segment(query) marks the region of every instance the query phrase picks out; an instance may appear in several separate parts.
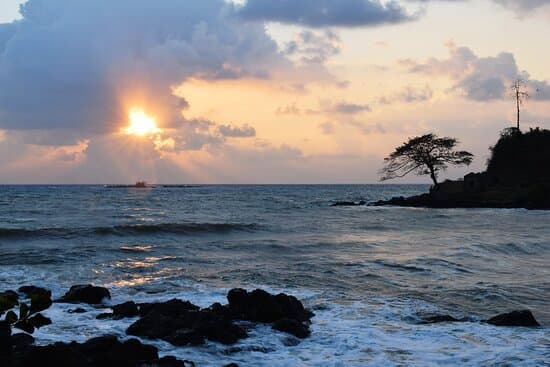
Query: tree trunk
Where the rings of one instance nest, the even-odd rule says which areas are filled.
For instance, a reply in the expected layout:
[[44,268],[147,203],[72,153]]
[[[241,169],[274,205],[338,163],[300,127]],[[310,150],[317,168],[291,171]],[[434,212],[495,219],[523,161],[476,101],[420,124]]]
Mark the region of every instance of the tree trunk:
[[519,88],[516,88],[516,93],[517,111],[517,128],[519,132],[520,126],[520,94]]
[[439,183],[438,183],[436,174],[433,166],[429,166],[430,174],[430,176],[432,180],[434,183],[434,189],[437,189],[439,187]]

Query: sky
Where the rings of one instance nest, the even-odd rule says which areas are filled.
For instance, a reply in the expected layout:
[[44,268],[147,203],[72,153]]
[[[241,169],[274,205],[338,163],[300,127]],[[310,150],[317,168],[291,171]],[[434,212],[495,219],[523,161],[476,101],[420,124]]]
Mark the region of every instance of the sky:
[[[377,183],[386,156],[408,138],[432,132],[460,139],[459,148],[476,154],[471,167],[451,168],[441,178],[458,178],[471,171],[482,171],[501,130],[515,124],[515,104],[509,89],[515,79],[524,78],[531,97],[523,104],[522,128],[550,128],[550,50],[547,39],[550,29],[550,0],[246,0],[0,0],[0,183],[130,183],[141,179],[151,183],[235,184],[240,183]],[[395,182],[430,183],[429,177],[410,176]]]

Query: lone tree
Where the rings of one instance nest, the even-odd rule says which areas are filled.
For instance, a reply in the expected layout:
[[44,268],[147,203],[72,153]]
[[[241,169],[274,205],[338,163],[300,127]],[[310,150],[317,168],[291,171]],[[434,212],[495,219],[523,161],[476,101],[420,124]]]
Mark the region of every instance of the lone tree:
[[514,81],[514,83],[511,87],[513,95],[516,101],[517,115],[517,130],[520,131],[520,116],[521,108],[523,105],[525,100],[531,97],[527,91],[527,84],[525,80],[519,78]]
[[459,143],[457,139],[446,137],[441,138],[431,133],[418,137],[410,138],[409,141],[398,147],[390,156],[385,159],[386,164],[381,171],[381,181],[403,177],[413,172],[419,175],[430,175],[436,189],[440,185],[437,180],[439,172],[447,169],[449,165],[471,165],[474,155],[466,151],[454,151],[455,146]]

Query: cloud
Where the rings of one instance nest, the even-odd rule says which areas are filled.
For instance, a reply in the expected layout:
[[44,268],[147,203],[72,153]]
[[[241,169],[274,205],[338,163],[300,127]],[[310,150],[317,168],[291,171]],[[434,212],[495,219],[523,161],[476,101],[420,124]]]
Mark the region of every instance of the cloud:
[[249,125],[244,125],[240,127],[237,127],[229,125],[219,125],[218,130],[223,137],[240,138],[247,138],[256,136],[256,130]]
[[528,73],[520,70],[512,53],[506,52],[501,52],[497,56],[479,57],[469,47],[460,47],[450,44],[449,49],[450,55],[448,59],[440,59],[432,58],[422,62],[417,62],[413,60],[403,60],[399,62],[412,73],[418,73],[435,76],[440,75],[448,76],[454,81],[451,90],[459,91],[466,98],[477,101],[487,101],[508,98],[510,87],[514,80],[521,78],[526,80],[532,95],[541,100],[548,99],[549,91],[548,82],[531,79]]
[[418,88],[410,86],[405,87],[402,91],[396,93],[390,96],[384,96],[378,99],[378,103],[387,105],[392,104],[396,102],[407,103],[411,103],[427,101],[431,100],[433,96],[433,91],[429,85],[425,85],[424,87]]
[[[495,3],[503,6],[510,9],[518,11],[522,13],[535,10],[539,8],[550,4],[550,0],[491,0]],[[456,3],[461,2],[466,2],[470,0],[406,0],[410,2],[423,3],[446,2],[452,2]]]
[[365,112],[369,112],[372,110],[370,106],[365,104],[361,104],[341,102],[329,108],[328,111],[340,114],[346,114],[351,115]]
[[301,25],[311,27],[363,27],[402,23],[417,18],[410,14],[399,4],[395,0],[383,3],[378,0],[259,0],[248,0],[245,4],[237,9],[239,13],[244,19],[259,21],[269,21]]
[[324,64],[329,58],[337,55],[341,52],[342,44],[340,37],[334,32],[330,30],[326,30],[323,32],[316,32],[308,30],[304,30],[296,35],[295,40],[288,42],[284,47],[284,53],[288,56],[297,56],[303,64]]
[[172,94],[172,88],[191,78],[208,79],[269,78],[272,72],[287,70],[293,66],[278,50],[277,44],[270,38],[261,24],[242,22],[235,18],[232,6],[221,0],[182,1],[176,0],[30,0],[21,7],[22,20],[9,24],[0,24],[0,127],[8,129],[73,128],[89,133],[101,133],[117,130],[125,119],[129,103],[141,104],[153,110],[161,117],[165,126],[181,125],[181,110],[189,107],[184,101]]

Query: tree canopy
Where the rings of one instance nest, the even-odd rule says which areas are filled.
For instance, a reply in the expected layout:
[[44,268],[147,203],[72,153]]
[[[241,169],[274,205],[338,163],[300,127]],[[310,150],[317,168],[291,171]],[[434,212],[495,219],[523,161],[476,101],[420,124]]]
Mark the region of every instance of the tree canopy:
[[412,138],[398,148],[385,159],[386,164],[381,171],[381,181],[389,180],[406,176],[411,173],[415,173],[418,175],[429,175],[436,188],[438,185],[438,178],[439,172],[447,169],[449,165],[471,165],[474,155],[466,151],[455,151],[454,149],[458,144],[458,139],[447,137],[439,137],[432,133],[421,136]]

